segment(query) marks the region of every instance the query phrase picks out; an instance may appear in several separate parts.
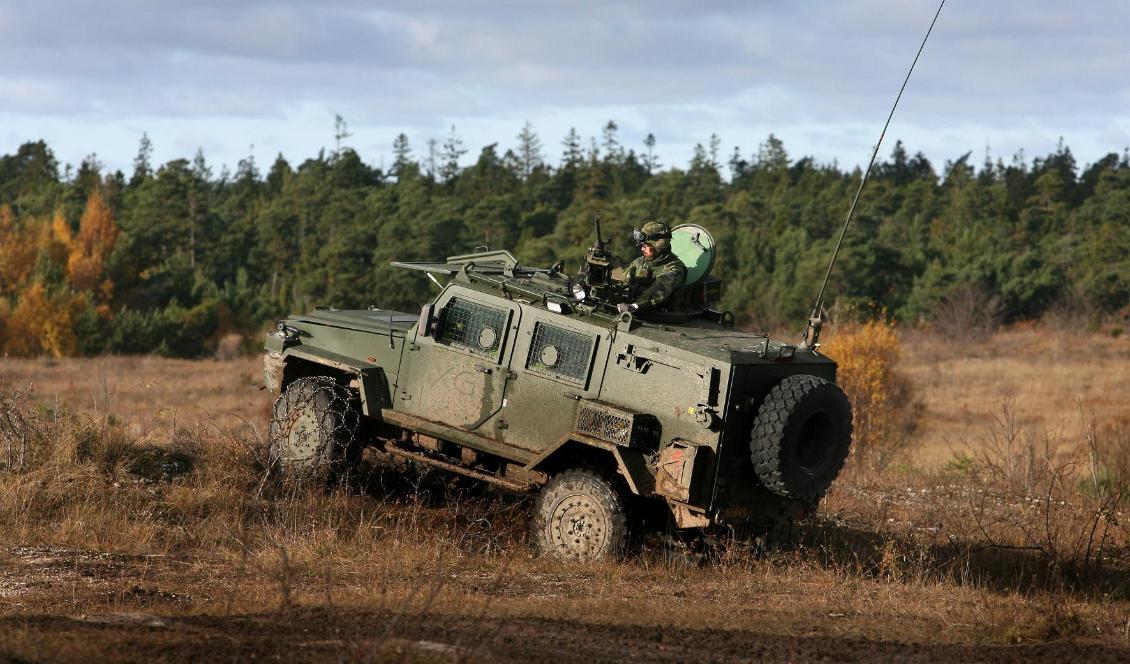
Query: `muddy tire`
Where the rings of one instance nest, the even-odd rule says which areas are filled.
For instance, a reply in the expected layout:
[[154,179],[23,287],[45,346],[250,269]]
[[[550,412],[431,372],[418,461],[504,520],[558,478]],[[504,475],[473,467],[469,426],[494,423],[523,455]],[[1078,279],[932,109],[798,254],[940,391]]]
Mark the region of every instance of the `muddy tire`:
[[841,389],[829,381],[811,375],[794,375],[786,378],[771,390],[759,410],[751,431],[751,456],[756,475],[768,490],[782,497],[814,501],[822,497],[841,470],[850,448],[852,432],[852,416],[850,403]]
[[614,479],[602,473],[587,469],[569,469],[552,477],[542,489],[535,504],[532,531],[533,543],[538,554],[563,560],[586,562],[614,559],[622,554],[628,539],[628,521],[623,494]]
[[274,404],[269,434],[268,458],[271,469],[287,478],[314,481],[331,481],[339,478],[356,463],[360,455],[360,442],[358,437],[360,414],[355,399],[348,389],[338,384],[331,378],[318,376],[298,379],[291,383]]

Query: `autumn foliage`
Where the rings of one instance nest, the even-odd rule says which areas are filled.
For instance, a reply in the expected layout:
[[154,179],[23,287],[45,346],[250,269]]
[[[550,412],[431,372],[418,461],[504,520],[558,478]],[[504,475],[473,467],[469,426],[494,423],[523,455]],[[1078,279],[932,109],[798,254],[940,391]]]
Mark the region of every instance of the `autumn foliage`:
[[0,207],[0,351],[16,355],[49,355],[57,357],[73,355],[78,351],[76,326],[82,317],[93,314],[105,318],[110,316],[109,302],[113,296],[113,282],[107,274],[107,263],[117,241],[119,230],[100,192],[95,190],[88,198],[77,229],[73,229],[60,211],[49,219],[37,218],[17,219],[8,206]]
[[106,264],[118,238],[119,230],[115,223],[111,212],[100,193],[96,191],[91,194],[81,218],[78,233],[68,240],[67,281],[75,291],[96,291],[102,300],[108,300],[113,294],[113,282],[104,276]]
[[853,453],[864,468],[881,468],[889,462],[893,453],[907,442],[916,428],[918,407],[914,402],[909,381],[895,370],[901,354],[900,342],[893,323],[878,320],[860,324],[850,324],[834,331],[824,349],[825,353],[839,363],[837,382],[846,393],[853,406],[853,422],[854,428]]

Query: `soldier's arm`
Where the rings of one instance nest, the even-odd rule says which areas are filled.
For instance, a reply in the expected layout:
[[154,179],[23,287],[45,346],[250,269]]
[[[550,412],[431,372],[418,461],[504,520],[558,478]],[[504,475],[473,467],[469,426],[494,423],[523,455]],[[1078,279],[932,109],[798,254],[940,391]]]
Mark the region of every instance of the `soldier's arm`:
[[686,268],[678,263],[673,263],[655,274],[653,282],[640,294],[635,303],[641,309],[656,307],[664,302],[686,281]]

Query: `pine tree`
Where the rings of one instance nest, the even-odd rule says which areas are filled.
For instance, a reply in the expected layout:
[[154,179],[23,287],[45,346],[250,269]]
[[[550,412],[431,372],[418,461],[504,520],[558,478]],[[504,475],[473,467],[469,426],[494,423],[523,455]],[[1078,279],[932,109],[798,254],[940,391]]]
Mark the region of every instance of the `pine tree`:
[[618,137],[618,126],[613,120],[609,120],[602,130],[602,144],[605,156],[605,160],[613,164],[618,164],[622,162],[624,155]]
[[653,151],[657,142],[654,134],[648,133],[644,140],[644,144],[646,148],[646,152],[644,156],[643,164],[649,175],[653,174],[662,167]]
[[133,174],[130,180],[130,186],[135,187],[145,180],[151,177],[153,173],[151,162],[153,149],[152,144],[146,132],[144,132],[139,142],[138,152],[133,163],[134,169]]
[[427,174],[428,178],[434,181],[437,175],[437,155],[438,141],[434,138],[429,138],[427,142],[427,156],[426,160]]
[[742,157],[739,146],[735,146],[733,153],[729,161],[729,165],[731,176],[731,182],[736,182],[745,176],[749,166],[748,161]]
[[335,114],[334,132],[335,146],[334,158],[337,158],[341,153],[343,140],[352,136],[348,130],[347,125],[343,117],[339,114]]
[[788,168],[789,162],[787,153],[781,140],[771,133],[763,144],[759,145],[758,158],[758,166],[773,171],[782,171]]
[[460,160],[467,151],[457,133],[454,125],[452,125],[448,137],[444,140],[443,149],[441,155],[441,161],[440,174],[443,181],[448,184],[452,183],[460,171]]
[[268,191],[274,196],[280,195],[287,181],[293,174],[289,164],[280,151],[277,156],[268,173],[266,180]]
[[566,169],[574,169],[580,166],[583,162],[584,158],[581,146],[581,138],[575,128],[571,127],[568,133],[562,142],[564,149],[562,156],[562,167]]
[[527,120],[518,136],[519,146],[517,155],[520,165],[522,179],[527,180],[534,169],[543,164],[543,157],[541,153],[541,142],[531,123]]
[[197,251],[197,233],[204,215],[208,207],[209,190],[212,171],[206,162],[202,149],[198,147],[192,163],[190,174],[188,190],[189,232],[189,249],[190,267],[195,268]]
[[392,169],[392,173],[399,179],[406,173],[406,171],[412,163],[411,154],[408,137],[403,133],[398,134],[393,143],[393,147],[394,161]]

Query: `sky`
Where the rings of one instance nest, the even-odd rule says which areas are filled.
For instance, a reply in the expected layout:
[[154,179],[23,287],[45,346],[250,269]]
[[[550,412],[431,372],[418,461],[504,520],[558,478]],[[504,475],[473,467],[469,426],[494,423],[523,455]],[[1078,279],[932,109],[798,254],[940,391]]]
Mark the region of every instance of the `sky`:
[[[469,151],[464,160],[469,164],[485,144],[514,147],[523,124],[532,123],[550,164],[559,163],[562,139],[572,126],[588,141],[613,119],[624,147],[642,150],[644,136],[652,132],[661,165],[686,167],[696,145],[719,135],[724,162],[736,147],[748,155],[771,133],[782,139],[791,158],[807,156],[843,167],[865,164],[938,3],[934,0],[555,2],[453,0],[276,2],[0,1],[0,155],[14,152],[23,141],[44,139],[63,163],[77,164],[93,152],[105,166],[130,173],[143,131],[151,138],[156,162],[192,157],[199,148],[216,169],[252,155],[263,170],[280,152],[294,164],[334,147],[334,117],[340,113],[352,134],[344,141],[372,166],[390,165],[392,141],[403,131],[418,158],[431,138],[442,142],[453,126]],[[1130,146],[1130,39],[1130,3],[1114,0],[1067,3],[1048,0],[948,0],[897,111],[880,154],[888,156],[896,138],[940,165],[972,150],[972,162],[1048,155],[1062,138],[1082,166]]]

